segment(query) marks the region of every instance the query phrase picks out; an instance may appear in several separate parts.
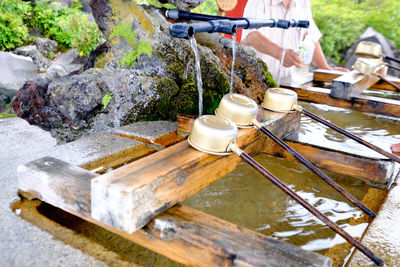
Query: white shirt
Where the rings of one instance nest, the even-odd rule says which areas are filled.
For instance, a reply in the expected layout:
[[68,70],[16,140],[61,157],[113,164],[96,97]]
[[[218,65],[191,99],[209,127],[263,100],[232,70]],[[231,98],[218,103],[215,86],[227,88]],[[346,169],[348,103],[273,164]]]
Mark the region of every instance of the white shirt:
[[[243,17],[248,18],[270,19],[301,20],[306,20],[310,21],[310,26],[308,30],[311,34],[313,41],[317,42],[322,35],[316,25],[312,17],[311,8],[309,0],[291,0],[288,7],[286,7],[282,0],[248,0],[244,12]],[[265,27],[258,29],[243,30],[242,39],[243,41],[248,34],[254,31],[258,31],[273,42],[286,49],[290,48],[296,51],[307,29],[295,28],[284,29],[276,28]],[[271,74],[276,81],[278,81],[280,61],[268,55],[255,50],[257,56],[263,60],[267,65]],[[290,76],[290,69],[282,66],[281,75],[281,79],[288,79]]]

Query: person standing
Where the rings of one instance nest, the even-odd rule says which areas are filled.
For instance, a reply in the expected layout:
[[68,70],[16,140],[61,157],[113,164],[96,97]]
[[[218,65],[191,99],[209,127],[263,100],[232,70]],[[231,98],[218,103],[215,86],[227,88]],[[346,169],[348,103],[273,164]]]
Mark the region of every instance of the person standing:
[[[277,81],[280,73],[280,79],[286,79],[290,78],[290,67],[295,66],[301,69],[302,65],[301,59],[297,54],[297,48],[305,36],[306,32],[310,33],[315,46],[313,61],[316,66],[321,69],[344,71],[348,71],[347,69],[338,67],[332,68],[329,66],[324,55],[319,41],[321,34],[312,17],[311,8],[309,0],[249,0],[246,5],[243,16],[247,18],[269,19],[300,20],[307,20],[311,23],[309,29],[294,28],[284,29],[264,27],[259,29],[253,29],[243,30],[241,45],[249,46],[255,49],[256,55],[266,63],[274,79]],[[281,59],[283,62],[283,67],[280,71],[280,65]]]

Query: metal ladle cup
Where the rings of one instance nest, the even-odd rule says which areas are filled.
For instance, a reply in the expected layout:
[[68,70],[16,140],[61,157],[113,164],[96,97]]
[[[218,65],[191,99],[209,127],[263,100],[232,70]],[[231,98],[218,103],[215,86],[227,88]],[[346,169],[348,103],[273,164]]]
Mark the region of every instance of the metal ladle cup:
[[[372,42],[366,41],[361,41],[363,42],[359,42],[357,46],[354,54],[363,58],[367,58],[372,59],[372,58],[376,59],[380,59],[383,65],[382,57],[383,58],[400,63],[400,60],[392,57],[386,56],[383,54],[382,47],[380,44]],[[400,69],[399,68],[389,64],[384,64],[389,67],[400,71]]]
[[376,59],[372,59],[358,58],[352,67],[356,70],[365,75],[374,75],[388,83],[392,86],[398,91],[400,91],[400,87],[394,83],[390,81],[381,75],[376,72],[377,68],[381,66],[381,60],[376,61]]
[[[206,153],[223,155],[232,152],[236,154],[242,159],[292,198],[310,212],[362,252],[378,265],[383,265],[385,262],[375,255],[363,245],[352,237],[327,217],[316,209],[297,194],[281,181],[237,146],[236,141],[238,133],[237,126],[232,122],[226,119],[217,116],[209,115],[205,115],[196,119],[193,125],[192,131],[188,139],[190,145],[196,149]],[[218,141],[223,142],[220,144],[214,144]]]
[[[363,145],[368,147],[373,150],[399,163],[400,163],[400,158],[386,151],[381,148],[374,145],[362,139],[338,126],[318,116],[298,105],[297,104],[297,96],[296,92],[288,89],[276,88],[271,88],[266,91],[262,105],[265,108],[272,111],[282,112],[284,111],[291,112],[295,110],[299,111],[311,118],[348,137]],[[279,106],[275,103],[280,103],[281,106]]]

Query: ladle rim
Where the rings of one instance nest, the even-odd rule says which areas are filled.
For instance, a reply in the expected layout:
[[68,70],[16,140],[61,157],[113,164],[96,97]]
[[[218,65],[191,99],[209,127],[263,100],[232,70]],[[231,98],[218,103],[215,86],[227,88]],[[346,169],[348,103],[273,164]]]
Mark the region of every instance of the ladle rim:
[[274,110],[267,108],[262,105],[261,105],[263,108],[264,109],[272,112],[283,113],[289,114],[294,113],[297,111],[294,107],[293,110]]
[[[223,156],[229,155],[232,154],[232,151],[228,152],[219,152],[209,151],[202,148],[198,146],[191,141],[191,136],[189,136],[187,140],[190,145],[191,146],[197,150],[198,150],[205,153],[214,155]],[[228,145],[227,149],[228,148],[229,149],[232,142]]]

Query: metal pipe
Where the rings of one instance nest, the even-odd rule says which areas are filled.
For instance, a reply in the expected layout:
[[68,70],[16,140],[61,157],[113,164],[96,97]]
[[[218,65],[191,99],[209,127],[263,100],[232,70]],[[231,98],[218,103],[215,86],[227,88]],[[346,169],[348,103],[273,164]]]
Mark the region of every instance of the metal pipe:
[[343,188],[328,176],[315,166],[309,161],[293,149],[273,133],[263,126],[262,125],[259,129],[266,135],[286,150],[293,156],[308,168],[316,174],[331,186],[337,191],[368,215],[368,216],[372,218],[376,217],[376,214]]
[[[233,17],[228,17],[211,15],[195,13],[185,11],[181,11],[176,9],[170,9],[166,11],[166,17],[167,17],[174,20],[196,20],[200,21],[221,20],[235,20],[233,21],[240,20],[250,20],[242,17],[235,18]],[[298,21],[292,20],[288,22],[288,27],[295,27],[308,28],[309,26],[309,21],[307,20],[300,20]]]

